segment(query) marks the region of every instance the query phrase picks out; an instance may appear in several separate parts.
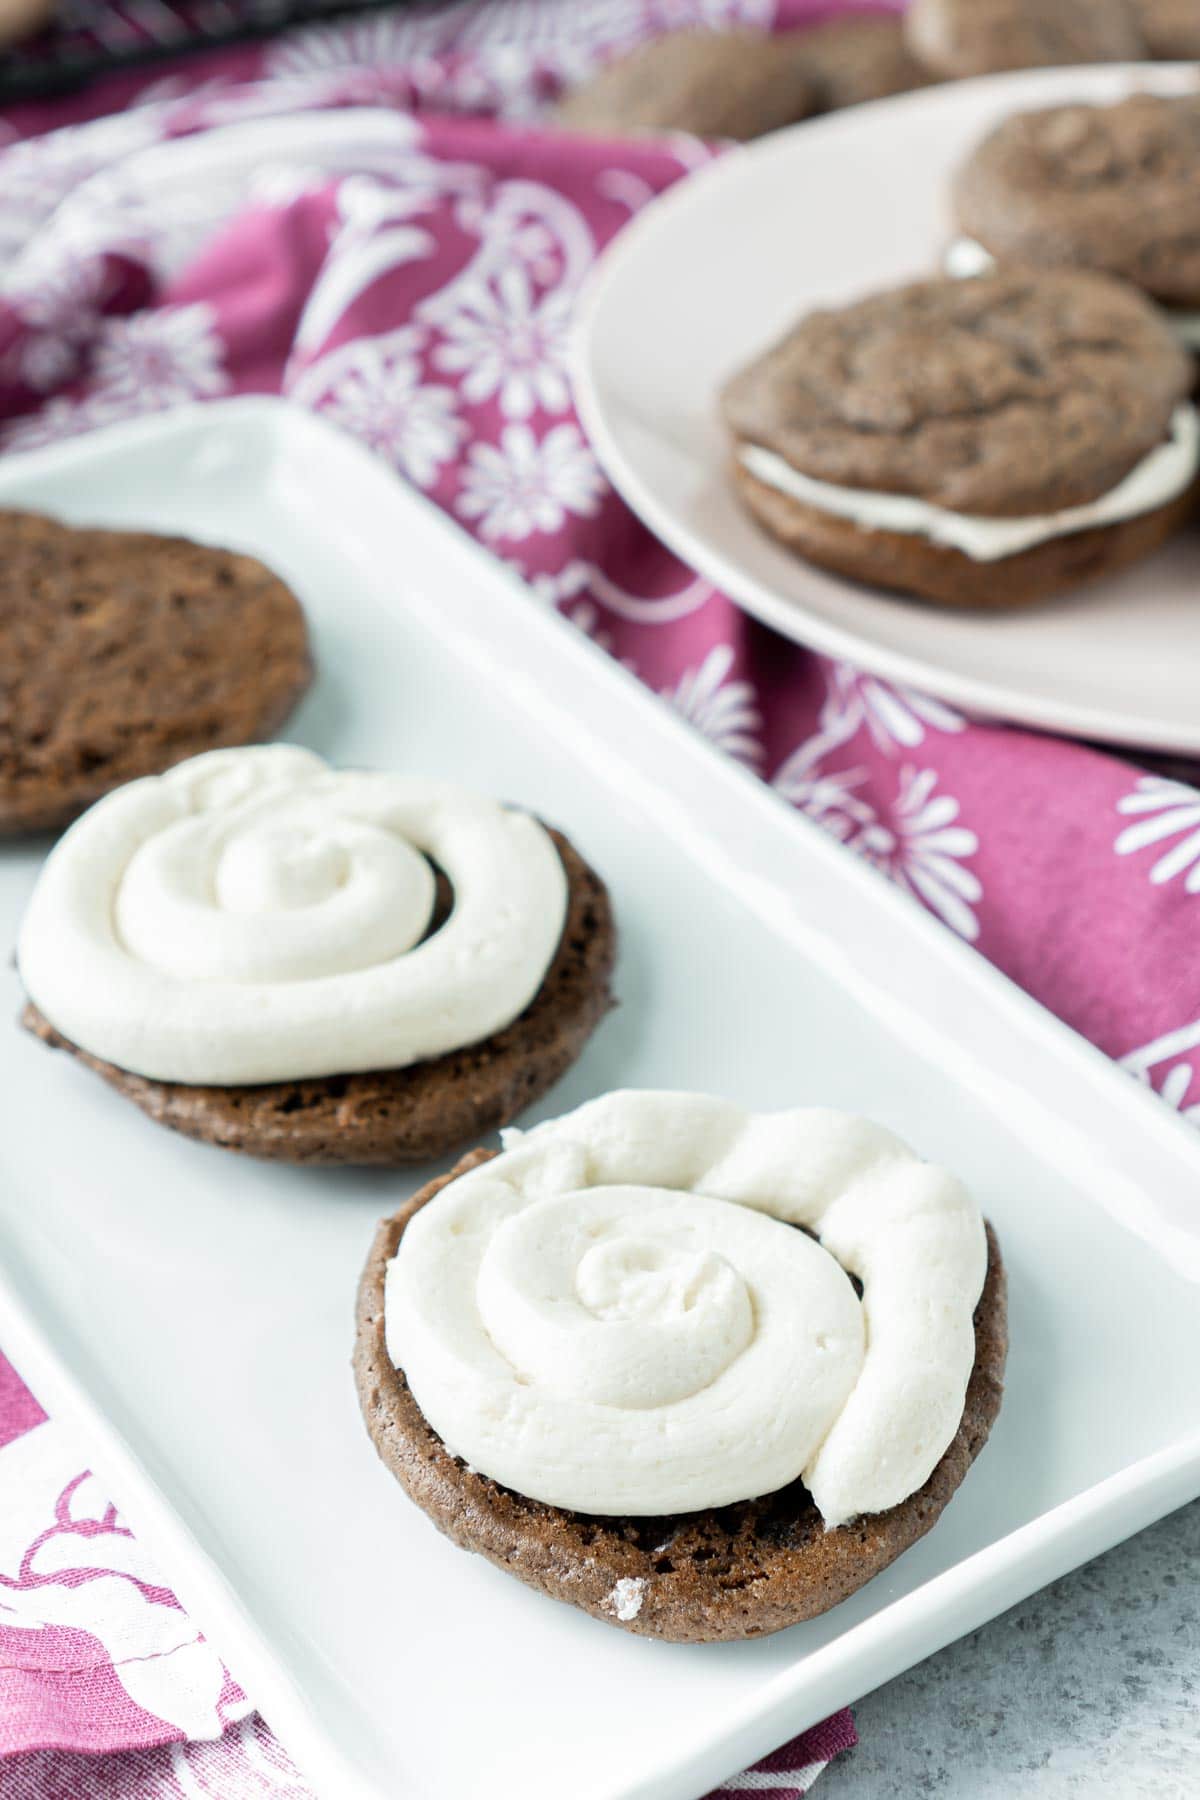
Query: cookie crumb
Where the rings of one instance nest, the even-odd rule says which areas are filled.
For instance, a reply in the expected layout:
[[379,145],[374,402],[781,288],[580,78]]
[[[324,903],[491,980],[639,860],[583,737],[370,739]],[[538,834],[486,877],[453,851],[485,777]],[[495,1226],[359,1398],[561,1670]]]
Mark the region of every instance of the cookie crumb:
[[646,1585],[644,1578],[633,1578],[625,1577],[618,1579],[607,1598],[606,1604],[610,1606],[618,1620],[622,1622],[629,1622],[636,1618],[642,1608]]

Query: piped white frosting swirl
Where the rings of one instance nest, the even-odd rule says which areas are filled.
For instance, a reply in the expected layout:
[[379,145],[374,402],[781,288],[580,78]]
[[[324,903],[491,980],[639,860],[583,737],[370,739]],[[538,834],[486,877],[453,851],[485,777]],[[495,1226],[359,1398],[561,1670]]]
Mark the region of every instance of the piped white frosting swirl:
[[386,1343],[425,1416],[453,1452],[495,1480],[547,1504],[604,1515],[653,1515],[705,1509],[772,1492],[802,1475],[828,1526],[891,1507],[922,1486],[957,1431],[975,1353],[972,1317],[987,1269],[982,1217],[960,1183],[872,1122],[816,1108],[755,1116],[721,1100],[676,1093],[616,1092],[528,1132],[506,1132],[502,1156],[452,1182],[409,1220],[386,1277]]
[[[555,954],[567,909],[566,875],[552,839],[535,819],[448,784],[386,773],[333,771],[318,757],[297,747],[271,746],[213,752],[184,762],[163,776],[136,781],[102,799],[67,831],[45,863],[22,924],[17,957],[26,991],[52,1025],[90,1054],[153,1079],[228,1085],[400,1067],[479,1041],[510,1023],[533,999]],[[443,869],[454,889],[451,916],[427,938],[436,896],[431,861]]]

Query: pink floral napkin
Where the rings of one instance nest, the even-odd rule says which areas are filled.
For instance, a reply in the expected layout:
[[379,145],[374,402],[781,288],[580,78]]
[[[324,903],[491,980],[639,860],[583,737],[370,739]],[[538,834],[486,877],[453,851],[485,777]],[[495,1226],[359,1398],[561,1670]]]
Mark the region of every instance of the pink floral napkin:
[[[727,752],[766,780],[1185,1114],[1200,1114],[1195,908],[1200,887],[1200,792],[1080,745],[964,718],[945,705],[809,654],[748,620],[644,531],[609,487],[572,411],[565,351],[575,294],[594,257],[644,203],[713,152],[692,141],[619,143],[569,138],[533,123],[562,82],[580,77],[606,50],[685,22],[797,24],[827,8],[786,0],[461,0],[434,11],[398,9],[98,84],[82,95],[0,115],[0,452],[44,444],[122,417],[234,393],[281,391],[361,438],[527,580],[532,603],[557,607]],[[302,1794],[297,1775],[79,1461],[78,1453],[0,1360],[0,1797]],[[729,1789],[794,1797],[854,1735],[847,1713],[782,1750]]]

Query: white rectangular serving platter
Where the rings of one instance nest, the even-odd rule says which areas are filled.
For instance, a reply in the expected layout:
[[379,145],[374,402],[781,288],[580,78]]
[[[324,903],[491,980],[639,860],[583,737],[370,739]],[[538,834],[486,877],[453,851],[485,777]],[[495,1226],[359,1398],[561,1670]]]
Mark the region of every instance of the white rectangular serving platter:
[[[349,1366],[354,1284],[376,1220],[426,1176],[272,1169],[158,1130],[83,1070],[8,1025],[21,1000],[12,969],[0,976],[0,1343],[50,1409],[73,1422],[127,1518],[325,1800],[394,1796],[463,1800],[685,1800],[1200,1491],[1200,1138],[898,892],[714,750],[359,447],[286,403],[254,399],[147,419],[0,465],[0,505],[43,507],[70,520],[180,531],[260,553],[294,584],[310,613],[319,675],[291,734],[338,763],[393,766],[457,778],[527,804],[565,828],[610,882],[621,926],[620,1007],[537,1114],[550,1116],[616,1085],[709,1089],[762,1109],[817,1102],[870,1113],[966,1177],[996,1225],[1011,1277],[1011,1351],[1006,1402],[991,1442],[934,1532],[861,1593],[822,1619],[747,1645],[682,1648],[640,1641],[546,1600],[442,1539],[378,1464],[357,1413]],[[10,944],[44,846],[0,850],[0,936]]]

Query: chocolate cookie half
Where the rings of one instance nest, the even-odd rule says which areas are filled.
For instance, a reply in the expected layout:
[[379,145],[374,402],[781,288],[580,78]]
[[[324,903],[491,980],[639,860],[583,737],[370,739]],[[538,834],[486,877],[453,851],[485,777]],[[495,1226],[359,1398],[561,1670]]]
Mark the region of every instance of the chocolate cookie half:
[[958,170],[952,187],[958,229],[998,261],[1017,261],[1045,267],[1071,266],[1103,271],[1124,278],[1168,307],[1200,310],[1200,95],[1172,97],[1138,94],[1111,106],[1071,105],[1014,115],[989,134]]
[[[557,951],[534,1000],[510,1025],[479,1042],[404,1068],[238,1086],[195,1085],[146,1079],[88,1054],[55,1030],[31,1002],[23,1011],[22,1025],[50,1047],[68,1051],[157,1122],[199,1141],[273,1161],[318,1165],[397,1165],[431,1160],[511,1121],[552,1086],[577,1058],[591,1033],[614,1004],[610,984],[615,959],[616,933],[606,886],[561,833],[550,831],[568,881],[567,913]],[[434,931],[449,913],[450,893],[443,876]]]
[[806,117],[821,107],[818,83],[784,38],[749,31],[729,32],[680,31],[656,39],[627,54],[566,95],[556,111],[556,122],[570,129],[605,135],[681,132],[708,138],[752,139]]
[[906,40],[913,55],[934,73],[951,79],[1019,68],[1137,60],[1146,54],[1145,44],[1128,0],[913,0],[905,15]]
[[1158,546],[1195,508],[1200,425],[1189,399],[1194,367],[1157,308],[1125,284],[1084,272],[1036,273],[1016,268],[971,280],[931,280],[888,291],[839,309],[814,312],[726,386],[722,409],[734,443],[734,481],[749,510],[782,542],[817,564],[876,585],[952,605],[1022,605],[1123,567]]
[[550,1596],[637,1634],[685,1643],[743,1639],[776,1631],[829,1610],[874,1577],[933,1527],[986,1441],[1000,1406],[1007,1341],[1004,1269],[993,1232],[987,1230],[988,1270],[975,1315],[975,1357],[959,1429],[923,1487],[887,1511],[828,1530],[801,1480],[770,1495],[703,1512],[657,1518],[585,1516],[530,1500],[469,1468],[449,1451],[426,1421],[405,1380],[388,1355],[385,1328],[385,1274],[411,1218],[450,1182],[491,1158],[481,1149],[426,1186],[379,1228],[359,1286],[354,1367],[360,1402],[369,1433],[384,1464],[444,1534]]
[[256,559],[181,539],[141,533],[74,528],[36,514],[0,511],[0,835],[60,829],[107,791],[208,749],[246,744],[274,734],[311,683],[312,667],[304,615],[293,592]]

